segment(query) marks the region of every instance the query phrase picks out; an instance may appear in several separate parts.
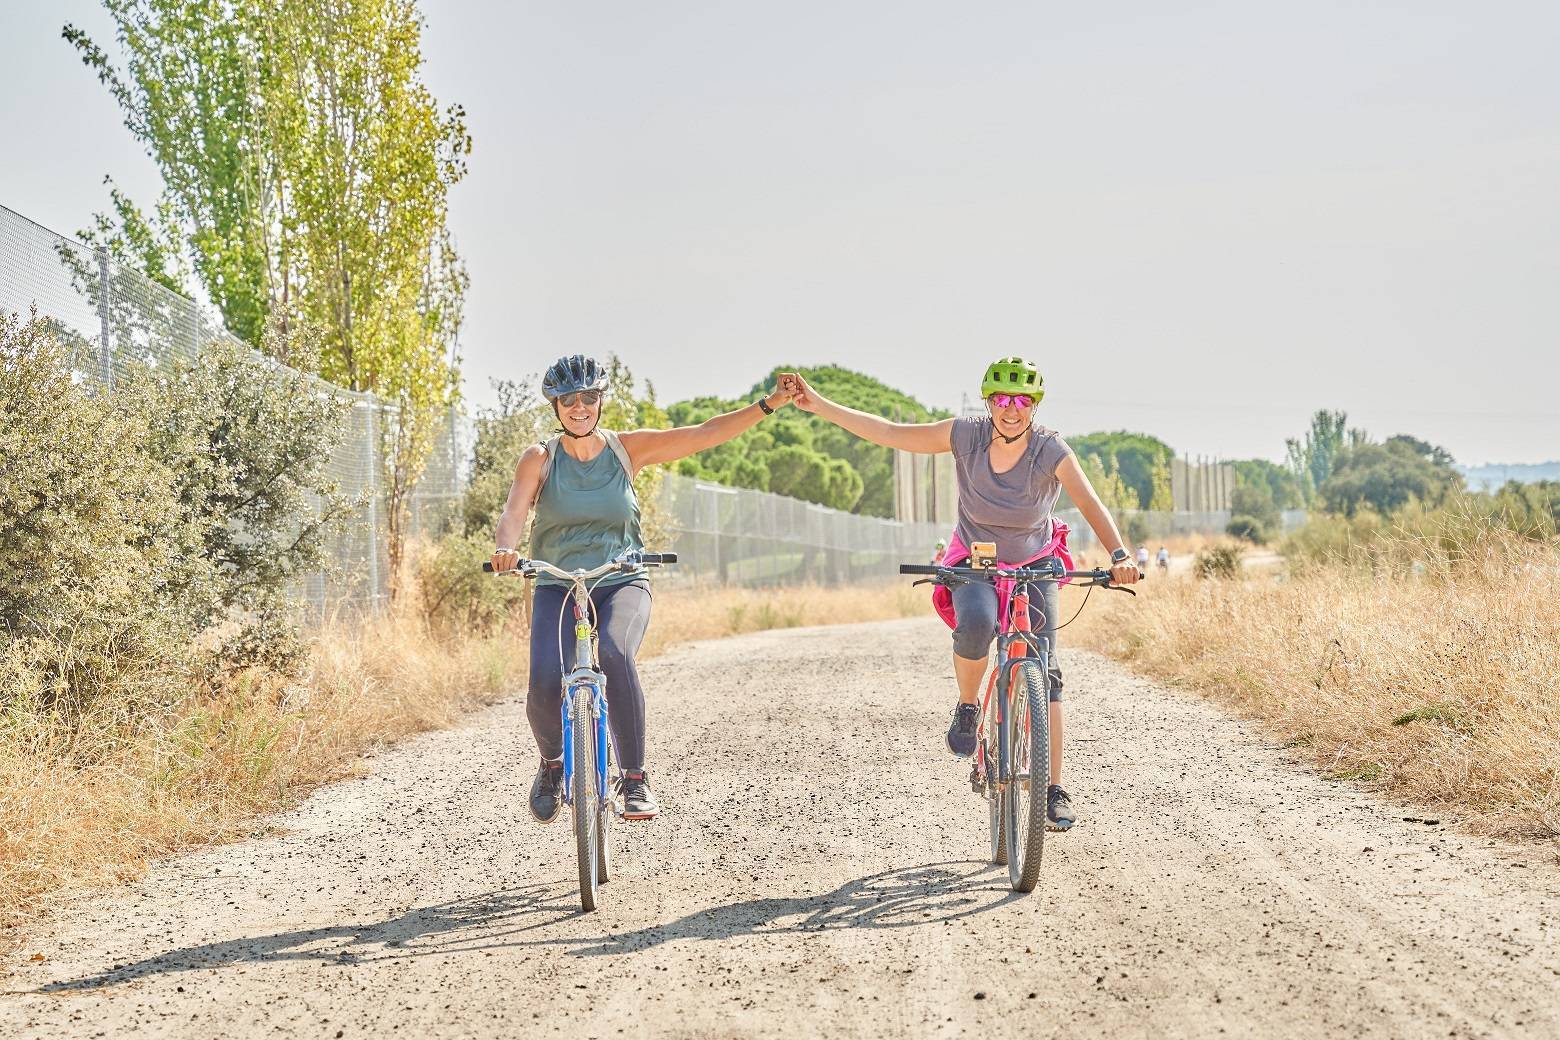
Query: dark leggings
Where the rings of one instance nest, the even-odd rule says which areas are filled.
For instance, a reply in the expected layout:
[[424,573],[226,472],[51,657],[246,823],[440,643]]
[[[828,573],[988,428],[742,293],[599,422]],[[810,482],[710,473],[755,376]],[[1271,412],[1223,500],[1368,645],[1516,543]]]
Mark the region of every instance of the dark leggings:
[[[590,595],[596,611],[599,665],[606,678],[606,690],[615,756],[623,770],[643,769],[645,744],[645,702],[635,660],[650,619],[651,597],[648,581],[642,578],[628,582],[599,588]],[[572,590],[559,586],[538,584],[533,597],[527,715],[541,755],[552,760],[562,756],[561,676],[574,666],[573,608],[565,603]],[[560,627],[562,632],[562,662],[559,657]]]
[[[998,630],[997,593],[993,584],[982,581],[956,585],[953,590],[953,603],[956,616],[956,626],[953,632],[954,651],[957,656],[970,660],[982,660],[988,657]],[[1055,628],[1057,611],[1058,587],[1055,582],[1043,581],[1030,585],[1030,613],[1033,632],[1050,652],[1049,679],[1049,701],[1061,702],[1063,683],[1056,652]]]

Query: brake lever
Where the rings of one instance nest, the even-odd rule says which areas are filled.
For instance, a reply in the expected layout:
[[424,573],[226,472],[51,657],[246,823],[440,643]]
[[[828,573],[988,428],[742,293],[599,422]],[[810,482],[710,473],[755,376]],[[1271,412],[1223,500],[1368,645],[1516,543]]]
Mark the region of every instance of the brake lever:
[[935,583],[935,579],[929,577],[925,577],[912,582],[912,587],[924,584]]

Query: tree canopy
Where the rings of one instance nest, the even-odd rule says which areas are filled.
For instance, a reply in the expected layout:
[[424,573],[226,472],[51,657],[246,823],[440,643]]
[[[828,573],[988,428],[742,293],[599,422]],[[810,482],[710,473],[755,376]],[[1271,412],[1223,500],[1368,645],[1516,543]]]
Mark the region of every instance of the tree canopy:
[[471,143],[458,105],[441,110],[421,80],[421,19],[413,0],[102,0],[115,26],[123,67],[81,30],[67,25],[62,33],[115,97],[128,127],[160,168],[165,192],[151,218],[109,182],[113,215],[101,215],[83,237],[168,286],[184,290],[184,255],[233,334],[259,348],[268,322],[278,322],[284,342],[293,326],[318,330],[321,345],[314,371],[341,386],[375,393],[394,404],[382,423],[391,570],[400,559],[410,490],[419,480],[445,409],[458,395],[456,344],[467,277],[447,231],[447,192],[464,174]]
[[1394,436],[1381,443],[1370,442],[1362,434],[1358,442],[1342,448],[1333,459],[1330,474],[1318,489],[1319,498],[1327,510],[1352,516],[1363,507],[1388,516],[1411,501],[1428,507],[1438,506],[1462,486],[1462,477],[1449,454],[1440,448],[1406,435]]
[[[1092,484],[1095,472],[1107,473],[1114,471],[1130,494],[1129,499],[1118,504],[1120,508],[1166,510],[1172,508],[1170,497],[1170,463],[1175,455],[1169,445],[1152,435],[1123,431],[1114,431],[1066,437]],[[1098,470],[1092,470],[1085,460],[1093,458],[1098,464]]]
[[[886,517],[894,514],[894,467],[892,451],[858,438],[821,418],[788,407],[729,442],[679,462],[679,473],[731,486],[748,487],[796,497],[841,510]],[[798,370],[818,392],[843,405],[902,421],[923,422],[947,417],[947,413],[931,409],[910,396],[864,374],[836,366],[805,368],[777,366],[766,378],[755,383],[746,397],[738,400],[702,397],[669,405],[665,412],[673,425],[691,425],[754,400],[774,385],[775,373]]]

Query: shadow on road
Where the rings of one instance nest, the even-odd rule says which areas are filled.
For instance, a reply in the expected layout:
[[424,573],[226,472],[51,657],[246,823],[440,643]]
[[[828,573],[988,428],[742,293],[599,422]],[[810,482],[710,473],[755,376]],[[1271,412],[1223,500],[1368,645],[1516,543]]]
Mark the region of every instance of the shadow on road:
[[[633,952],[680,940],[710,940],[861,928],[878,929],[939,925],[1001,907],[1023,897],[1007,888],[1006,877],[985,863],[945,862],[872,874],[818,895],[756,899],[711,906],[668,922],[615,933],[548,934],[563,922],[592,923],[601,918],[580,913],[573,882],[538,883],[411,910],[382,922],[331,926],[232,939],[175,950],[90,976],[48,984],[35,992],[54,993],[88,990],[160,975],[243,964],[296,961],[343,965],[501,948],[554,947],[573,956],[599,956]],[[607,899],[632,897],[631,887],[608,886]]]

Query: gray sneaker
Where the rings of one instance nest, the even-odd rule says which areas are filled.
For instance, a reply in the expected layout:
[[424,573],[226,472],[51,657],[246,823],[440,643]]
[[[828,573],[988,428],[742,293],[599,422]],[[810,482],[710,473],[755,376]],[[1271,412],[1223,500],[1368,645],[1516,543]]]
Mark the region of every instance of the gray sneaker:
[[649,786],[647,777],[643,770],[624,772],[619,781],[619,791],[622,797],[622,815],[625,820],[646,820],[654,818],[659,813],[659,806]]
[[531,787],[529,799],[530,810],[538,821],[545,824],[553,822],[559,814],[563,800],[563,770],[561,761],[550,762],[544,759],[540,765]]
[[1076,823],[1076,816],[1072,808],[1068,794],[1063,788],[1057,785],[1050,785],[1047,792],[1047,816],[1049,829],[1065,831]]
[[952,753],[960,757],[971,757],[977,748],[977,733],[980,709],[978,705],[959,703],[956,708],[953,719],[947,732],[947,744]]

